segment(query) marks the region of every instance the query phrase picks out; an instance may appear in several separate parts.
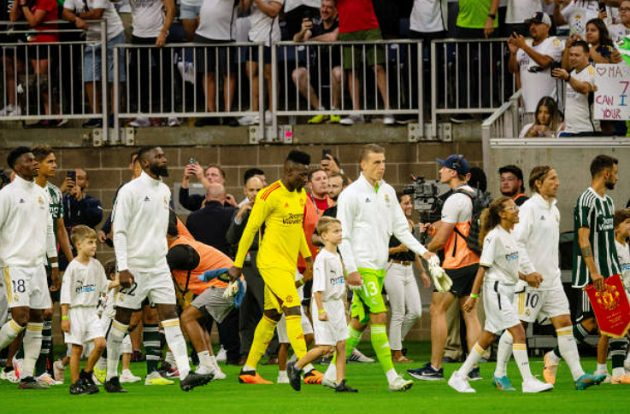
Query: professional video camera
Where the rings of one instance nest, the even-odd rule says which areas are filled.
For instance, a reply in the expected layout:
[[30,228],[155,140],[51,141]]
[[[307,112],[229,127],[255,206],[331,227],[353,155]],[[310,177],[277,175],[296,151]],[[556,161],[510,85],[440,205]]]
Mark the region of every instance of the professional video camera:
[[413,183],[404,186],[403,193],[411,195],[413,200],[415,210],[422,214],[425,213],[433,213],[439,206],[440,202],[437,196],[442,192],[438,186],[439,181],[435,180],[427,180],[422,176],[416,176],[412,174],[411,179]]

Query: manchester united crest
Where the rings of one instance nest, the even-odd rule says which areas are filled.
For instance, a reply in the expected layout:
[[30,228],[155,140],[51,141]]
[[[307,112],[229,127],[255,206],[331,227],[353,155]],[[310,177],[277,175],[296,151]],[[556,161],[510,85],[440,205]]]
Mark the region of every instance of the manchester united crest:
[[606,285],[605,291],[600,292],[596,292],[596,297],[597,303],[607,310],[614,310],[619,304],[619,298],[621,294],[615,285]]

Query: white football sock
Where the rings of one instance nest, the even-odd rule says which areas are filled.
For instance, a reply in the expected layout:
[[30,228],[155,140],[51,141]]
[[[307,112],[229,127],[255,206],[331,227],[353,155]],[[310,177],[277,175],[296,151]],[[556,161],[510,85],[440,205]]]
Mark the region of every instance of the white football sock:
[[511,334],[508,330],[505,330],[501,337],[498,345],[497,356],[497,362],[495,372],[494,374],[498,379],[507,375],[507,365],[510,359],[512,354],[513,338]]
[[602,373],[606,372],[607,374],[608,370],[607,363],[602,364],[598,363],[597,364],[597,372]]
[[481,360],[484,350],[477,342],[475,344],[459,371],[463,376],[467,376],[476,364]]
[[96,366],[97,366],[99,370],[105,370],[107,366],[107,359],[103,357],[100,357],[97,362]]
[[118,366],[121,354],[122,341],[127,333],[128,325],[125,325],[113,319],[110,329],[109,334],[106,340],[107,342],[107,368],[106,381],[118,376]]
[[180,328],[179,319],[162,320],[161,324],[162,324],[168,345],[175,358],[180,377],[183,380],[189,375],[190,369],[187,352],[187,346]]
[[527,380],[534,379],[530,369],[528,357],[527,352],[527,348],[525,343],[513,343],[513,352],[514,358],[517,364],[521,374],[524,381]]
[[169,348],[166,353],[165,360],[165,361],[171,365],[176,365],[176,362],[174,357],[173,354]]
[[214,367],[210,358],[209,351],[203,351],[197,353],[199,359],[200,365],[213,371]]
[[29,322],[26,327],[26,331],[23,339],[24,357],[22,377],[27,378],[25,377],[33,376],[34,367],[41,351],[43,323],[37,323]]
[[311,364],[309,364],[304,367],[303,368],[303,372],[306,373],[310,372],[310,371],[314,370],[314,366]]
[[574,380],[578,379],[585,374],[581,366],[577,344],[573,335],[573,326],[569,326],[562,328],[556,330],[558,341],[558,345],[562,357],[566,362],[569,367]]
[[4,324],[0,330],[0,350],[1,350],[8,346],[25,328],[18,324],[12,319]]

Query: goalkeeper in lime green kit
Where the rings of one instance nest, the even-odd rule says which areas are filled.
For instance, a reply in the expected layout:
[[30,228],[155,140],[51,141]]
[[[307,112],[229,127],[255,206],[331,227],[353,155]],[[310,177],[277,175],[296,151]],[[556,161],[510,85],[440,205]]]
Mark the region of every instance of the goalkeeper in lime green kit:
[[[413,385],[412,381],[403,379],[394,369],[386,328],[387,315],[385,305],[381,294],[388,256],[389,240],[392,234],[412,251],[433,263],[434,267],[439,264],[437,257],[418,242],[409,231],[408,222],[398,203],[394,189],[382,180],[385,170],[385,156],[383,147],[373,144],[368,144],[361,149],[360,164],[362,171],[360,178],[344,190],[339,198],[337,218],[341,221],[343,237],[339,249],[348,273],[348,286],[354,290],[346,351],[346,358],[350,355],[360,340],[362,334],[369,322],[371,326],[371,342],[378,359],[387,377],[390,391],[406,391]],[[336,376],[335,358],[324,375],[323,384],[334,388]]]

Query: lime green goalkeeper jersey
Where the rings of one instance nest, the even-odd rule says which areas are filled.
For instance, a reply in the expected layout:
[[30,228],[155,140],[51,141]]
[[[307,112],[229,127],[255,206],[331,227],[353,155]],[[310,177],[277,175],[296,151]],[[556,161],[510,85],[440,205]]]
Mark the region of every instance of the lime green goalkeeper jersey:
[[[487,20],[492,0],[459,0],[459,11],[456,25],[459,27],[473,29],[483,29]],[[494,22],[494,27],[498,28],[498,15]]]

